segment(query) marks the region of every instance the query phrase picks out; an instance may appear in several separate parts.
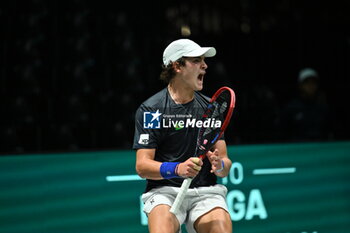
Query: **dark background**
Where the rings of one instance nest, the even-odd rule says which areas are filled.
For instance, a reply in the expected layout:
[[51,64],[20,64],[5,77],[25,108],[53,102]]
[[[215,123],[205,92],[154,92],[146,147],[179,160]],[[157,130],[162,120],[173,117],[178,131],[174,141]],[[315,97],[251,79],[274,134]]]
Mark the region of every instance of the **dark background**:
[[217,56],[206,60],[208,67],[203,93],[210,96],[221,86],[228,85],[235,90],[237,97],[236,107],[232,121],[226,133],[227,143],[233,144],[277,143],[293,141],[281,126],[281,113],[288,102],[296,93],[298,72],[305,67],[313,67],[320,75],[320,85],[326,96],[329,107],[329,116],[326,133],[316,140],[323,141],[349,140],[348,80],[350,73],[350,1],[298,1],[286,0],[264,1],[243,0],[239,1],[138,1],[121,2],[117,1],[55,1],[32,0],[2,2],[0,12],[1,37],[0,42],[0,154],[116,149],[131,149],[134,130],[134,114],[139,104],[165,86],[159,79],[164,48],[173,40],[185,37],[181,32],[181,27],[187,26],[192,30],[189,38],[204,46],[214,46],[217,50]]

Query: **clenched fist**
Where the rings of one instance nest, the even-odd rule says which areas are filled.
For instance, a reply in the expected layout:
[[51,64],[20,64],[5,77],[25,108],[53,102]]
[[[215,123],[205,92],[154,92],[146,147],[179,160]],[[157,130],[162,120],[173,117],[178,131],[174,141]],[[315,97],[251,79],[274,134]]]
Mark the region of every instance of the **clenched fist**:
[[178,175],[182,177],[194,177],[198,174],[202,167],[203,163],[201,159],[197,157],[191,157],[184,162],[179,164],[177,168],[177,175]]

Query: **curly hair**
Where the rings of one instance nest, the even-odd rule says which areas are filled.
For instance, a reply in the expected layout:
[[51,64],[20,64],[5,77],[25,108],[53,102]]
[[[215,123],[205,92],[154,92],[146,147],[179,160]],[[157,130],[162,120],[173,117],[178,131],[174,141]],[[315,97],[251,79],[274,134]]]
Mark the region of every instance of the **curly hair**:
[[166,67],[166,65],[162,65],[162,70],[160,74],[160,80],[161,80],[168,84],[174,78],[176,74],[175,67],[178,66],[185,66],[185,60],[183,57],[174,62],[170,62]]

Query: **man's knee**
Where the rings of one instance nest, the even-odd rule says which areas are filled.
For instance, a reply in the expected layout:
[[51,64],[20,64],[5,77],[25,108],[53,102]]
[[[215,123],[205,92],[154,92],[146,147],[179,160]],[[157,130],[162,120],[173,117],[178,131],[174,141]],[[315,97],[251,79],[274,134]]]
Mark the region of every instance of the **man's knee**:
[[231,233],[232,231],[232,229],[231,222],[229,222],[222,220],[215,220],[208,222],[197,225],[196,230],[197,232],[202,233]]
[[215,208],[217,209],[214,209],[208,213],[202,216],[195,222],[194,226],[197,232],[202,233],[231,233],[232,231],[232,223],[230,217],[230,215],[224,210],[220,208]]

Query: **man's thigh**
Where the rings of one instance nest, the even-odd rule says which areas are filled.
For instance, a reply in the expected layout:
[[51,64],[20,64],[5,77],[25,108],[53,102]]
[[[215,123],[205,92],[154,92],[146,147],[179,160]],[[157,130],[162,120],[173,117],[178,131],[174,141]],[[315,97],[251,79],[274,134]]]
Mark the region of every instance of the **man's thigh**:
[[198,233],[231,233],[232,231],[232,224],[231,219],[229,213],[225,210],[221,208],[215,208],[210,211],[197,219],[194,224],[194,227]]
[[[182,210],[183,208],[181,206],[181,211],[175,215],[169,212],[171,206],[174,201],[178,191],[168,187],[163,187],[161,188],[157,188],[150,191],[142,195],[142,201],[144,202],[144,206],[143,211],[148,215],[148,221],[150,232],[176,232],[180,227],[179,226],[185,221],[186,217],[186,211]],[[163,228],[164,225],[164,231],[161,231]],[[168,229],[175,229],[173,231]],[[159,227],[162,226],[162,228]]]
[[[208,187],[198,188],[198,195],[191,197],[190,203],[191,209],[188,215],[186,226],[188,232],[191,233],[196,232],[196,224],[205,224],[205,226],[209,226],[212,221],[216,220],[221,221],[217,223],[224,224],[224,229],[230,230],[231,222],[226,201],[227,188],[221,185],[217,185]],[[226,232],[225,230],[221,232]]]
[[170,232],[174,232],[174,233],[179,231],[180,225],[176,217],[169,211],[170,207],[170,206],[162,204],[163,205],[158,205],[151,210],[151,211],[148,215],[148,225],[150,233],[159,233]]

